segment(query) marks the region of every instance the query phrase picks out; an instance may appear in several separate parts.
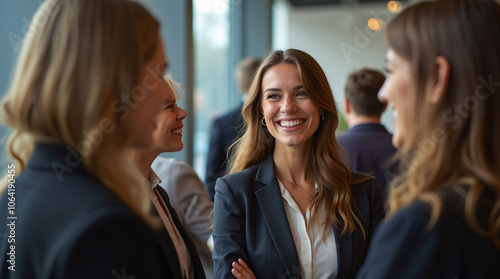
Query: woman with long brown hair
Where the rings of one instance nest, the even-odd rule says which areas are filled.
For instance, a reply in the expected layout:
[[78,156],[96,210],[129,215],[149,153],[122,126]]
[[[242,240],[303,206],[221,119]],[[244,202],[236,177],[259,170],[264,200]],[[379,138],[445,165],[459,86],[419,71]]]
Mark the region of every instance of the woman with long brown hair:
[[387,40],[390,47],[385,58],[389,74],[378,96],[382,101],[387,102],[397,111],[396,131],[392,143],[399,148],[398,158],[404,163],[404,173],[392,182],[388,203],[388,220],[381,225],[373,239],[365,265],[360,273],[360,278],[500,278],[500,94],[500,4],[491,0],[456,0],[418,3],[401,12],[387,27]]
[[243,116],[246,123],[245,133],[233,146],[235,151],[231,163],[231,174],[217,180],[214,211],[214,271],[217,278],[295,278],[353,278],[361,265],[373,232],[384,215],[380,191],[374,178],[350,171],[339,153],[339,148],[335,139],[335,132],[338,122],[336,107],[332,93],[324,72],[316,61],[308,54],[299,50],[273,51],[259,67],[243,109]]

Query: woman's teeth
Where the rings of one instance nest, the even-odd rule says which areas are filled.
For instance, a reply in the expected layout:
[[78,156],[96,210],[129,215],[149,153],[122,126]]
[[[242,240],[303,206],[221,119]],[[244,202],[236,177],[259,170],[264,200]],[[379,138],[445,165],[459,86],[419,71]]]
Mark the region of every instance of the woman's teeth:
[[292,127],[297,126],[303,123],[305,121],[301,120],[296,120],[292,121],[282,121],[280,122],[280,126],[285,127]]

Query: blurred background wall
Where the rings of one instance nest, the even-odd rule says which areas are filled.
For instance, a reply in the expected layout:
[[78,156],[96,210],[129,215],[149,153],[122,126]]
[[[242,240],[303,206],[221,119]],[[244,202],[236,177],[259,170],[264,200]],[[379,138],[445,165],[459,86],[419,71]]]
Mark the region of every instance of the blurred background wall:
[[[416,1],[342,0],[196,0],[189,1],[158,0],[138,0],[148,7],[161,23],[161,34],[165,42],[166,53],[171,63],[170,74],[184,86],[184,92],[180,105],[190,113],[185,121],[184,136],[185,147],[183,151],[168,155],[192,164],[203,179],[212,118],[223,114],[241,103],[241,95],[234,79],[233,69],[240,59],[251,56],[263,58],[270,51],[277,49],[298,48],[311,54],[325,70],[340,110],[342,112],[343,89],[347,74],[364,66],[382,70],[386,49],[383,32],[386,25],[399,9]],[[2,0],[0,4],[0,96],[4,96],[10,83],[12,70],[22,42],[27,35],[30,20],[42,1],[38,0]],[[4,145],[9,130],[0,125],[0,175],[5,171],[8,160]],[[383,116],[383,123],[392,131],[392,113],[388,110]]]

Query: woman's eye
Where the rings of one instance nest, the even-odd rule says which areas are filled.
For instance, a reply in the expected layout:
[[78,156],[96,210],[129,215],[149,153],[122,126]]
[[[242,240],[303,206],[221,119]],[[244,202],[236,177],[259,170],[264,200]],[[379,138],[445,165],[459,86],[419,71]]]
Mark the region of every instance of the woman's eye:
[[267,99],[275,99],[279,97],[277,94],[269,94],[268,96],[267,94]]
[[165,110],[169,109],[173,109],[175,106],[175,104],[174,104],[167,106],[163,109]]
[[296,96],[301,97],[307,97],[307,96],[306,92],[302,91],[298,91],[300,92],[297,92]]

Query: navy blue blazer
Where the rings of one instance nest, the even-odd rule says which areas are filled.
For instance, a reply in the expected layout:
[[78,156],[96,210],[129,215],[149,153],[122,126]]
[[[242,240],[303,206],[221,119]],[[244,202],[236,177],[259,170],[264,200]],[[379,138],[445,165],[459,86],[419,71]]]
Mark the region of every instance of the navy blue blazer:
[[[214,278],[233,278],[231,271],[231,264],[239,258],[243,259],[253,271],[257,278],[261,279],[292,278],[302,278],[300,264],[293,238],[283,204],[281,193],[275,173],[272,155],[269,155],[264,161],[243,171],[217,179],[215,200],[213,237],[214,241]],[[352,185],[352,192],[360,213],[362,223],[367,235],[365,240],[360,230],[340,238],[340,231],[333,227],[337,244],[338,266],[337,279],[354,278],[364,259],[372,234],[379,223],[385,216],[382,199],[375,178],[362,183]],[[355,178],[367,177],[358,173],[354,173]]]
[[[194,278],[199,279],[206,279],[203,266],[195,245],[188,232],[184,227],[175,210],[172,206],[168,195],[166,191],[163,187],[157,187],[158,191],[162,197],[168,209],[174,223],[176,227],[183,239],[188,250],[195,274]],[[171,273],[168,278],[182,278],[182,273],[179,260],[172,239],[171,239],[165,226],[162,226],[157,232],[163,249],[167,254]],[[152,209],[157,216],[160,217],[154,206]]]
[[[181,279],[177,258],[172,242],[168,243],[168,235],[161,230],[153,230],[114,194],[86,171],[77,154],[63,145],[45,144],[37,143],[26,168],[15,180],[13,191],[4,191],[0,199],[0,219],[14,223],[13,227],[0,226],[0,277],[4,279],[10,278],[71,279],[104,278],[176,278]],[[9,198],[15,196],[15,205],[13,211],[9,211],[8,206]]]
[[214,190],[216,179],[223,176],[226,174],[227,164],[227,150],[235,141],[238,137],[243,126],[244,121],[241,115],[242,109],[242,105],[239,108],[234,110],[223,116],[214,120],[210,137],[209,150],[208,150],[206,170],[205,180],[205,184],[208,195],[213,201],[215,192]]
[[[427,203],[420,201],[415,201],[405,208],[399,211],[395,215],[381,223],[374,237],[364,264],[358,275],[358,279],[365,278],[375,279],[384,278],[424,279],[500,278],[500,248],[496,247],[490,239],[480,236],[469,226],[464,217],[464,198],[453,189],[445,189],[438,192],[443,201],[443,209],[441,217],[435,226],[429,232],[426,228],[430,219],[430,207]],[[478,201],[479,206],[477,213],[481,225],[487,224],[487,216],[493,205],[493,192],[485,195]]]
[[346,132],[336,137],[338,144],[348,153],[350,160],[350,169],[356,171],[367,173],[372,173],[376,176],[384,201],[387,196],[387,187],[389,180],[397,174],[397,170],[396,166],[387,165],[387,161],[394,155],[397,150],[392,144],[392,136],[383,125],[374,123],[357,124]]

